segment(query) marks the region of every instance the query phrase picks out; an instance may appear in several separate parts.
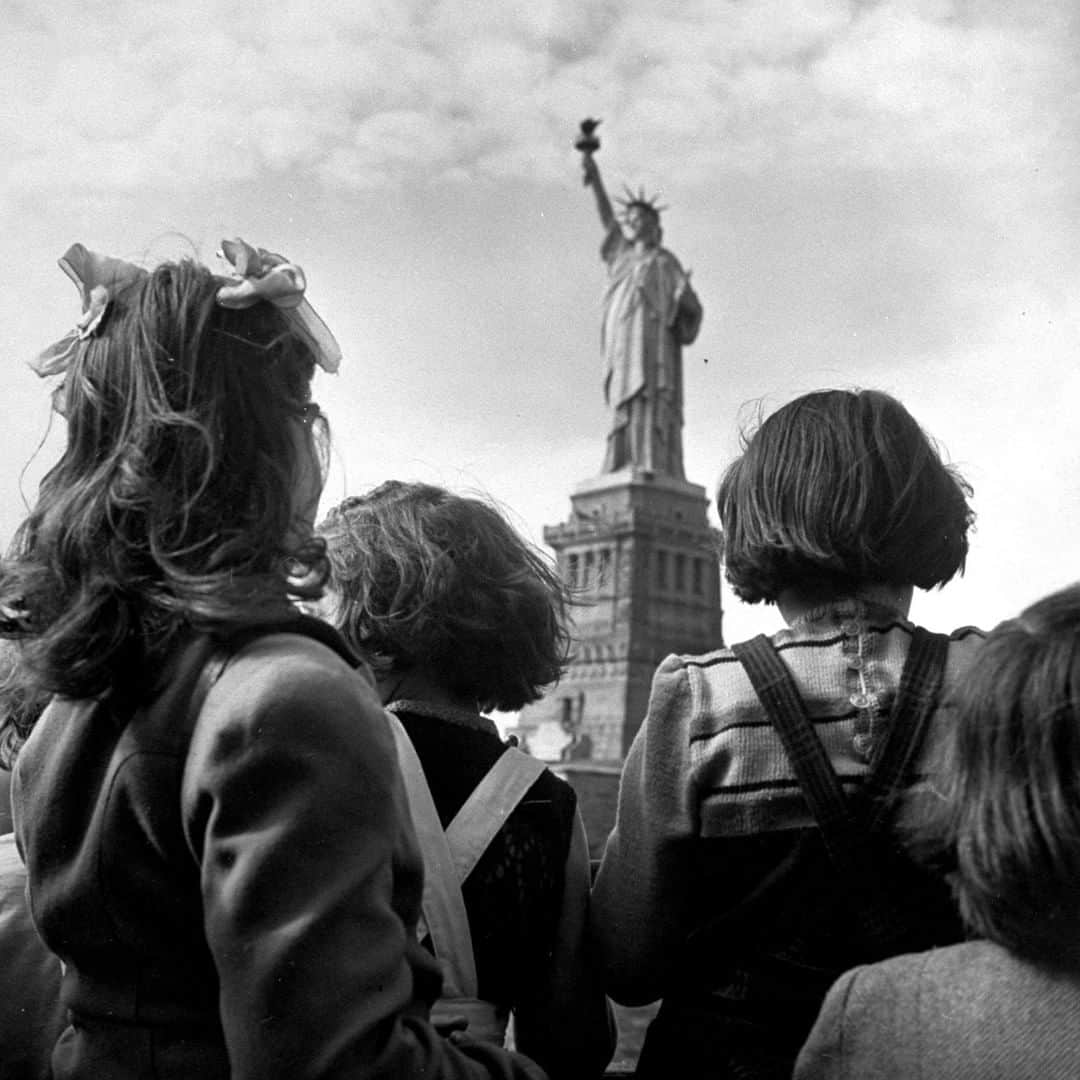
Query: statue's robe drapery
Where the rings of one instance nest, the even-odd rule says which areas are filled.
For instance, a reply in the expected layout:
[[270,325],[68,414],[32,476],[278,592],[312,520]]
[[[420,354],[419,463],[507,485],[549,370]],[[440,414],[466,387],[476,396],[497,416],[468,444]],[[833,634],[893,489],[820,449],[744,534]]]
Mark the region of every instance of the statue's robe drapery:
[[605,399],[614,412],[604,466],[606,473],[629,465],[684,480],[681,431],[683,401],[681,347],[695,340],[704,312],[676,256],[659,246],[639,251],[624,235],[617,224],[611,226],[600,252],[608,266],[609,280],[604,298],[602,332]]

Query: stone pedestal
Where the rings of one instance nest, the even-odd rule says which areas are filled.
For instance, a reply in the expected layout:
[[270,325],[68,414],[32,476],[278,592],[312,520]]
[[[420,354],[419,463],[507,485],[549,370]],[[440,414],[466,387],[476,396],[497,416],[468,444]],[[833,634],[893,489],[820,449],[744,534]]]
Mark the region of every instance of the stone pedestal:
[[574,609],[575,655],[564,680],[541,701],[522,711],[518,728],[537,756],[553,760],[620,763],[645,715],[653,673],[661,660],[670,653],[704,652],[722,645],[718,533],[708,524],[706,490],[698,485],[632,467],[581,482],[571,494],[571,516],[565,523],[544,528],[544,540],[554,550],[561,573],[576,590],[581,603]]

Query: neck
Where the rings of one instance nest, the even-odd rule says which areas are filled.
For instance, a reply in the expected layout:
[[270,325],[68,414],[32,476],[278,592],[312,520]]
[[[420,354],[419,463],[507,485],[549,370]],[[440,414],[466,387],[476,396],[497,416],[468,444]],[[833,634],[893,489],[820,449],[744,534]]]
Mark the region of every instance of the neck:
[[376,683],[381,703],[385,705],[394,700],[410,699],[470,711],[479,711],[476,701],[455,693],[421,668],[411,668],[406,671],[392,671],[377,677]]
[[910,585],[899,586],[880,583],[867,582],[845,589],[831,589],[825,588],[805,589],[797,587],[790,587],[782,591],[777,599],[777,606],[786,623],[791,624],[810,610],[845,600],[856,599],[894,609],[906,619],[910,611],[914,588]]

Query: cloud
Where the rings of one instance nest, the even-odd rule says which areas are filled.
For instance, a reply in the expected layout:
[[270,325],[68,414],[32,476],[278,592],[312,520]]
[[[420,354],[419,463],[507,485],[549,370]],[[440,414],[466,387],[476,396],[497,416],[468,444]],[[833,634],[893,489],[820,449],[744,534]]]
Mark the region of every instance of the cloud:
[[1064,103],[1077,89],[1074,28],[1064,5],[1040,4],[1016,13],[995,3],[892,2],[864,5],[845,0],[596,4],[515,1],[494,7],[458,0],[355,3],[332,0],[317,10],[250,8],[209,0],[176,6],[158,2],[114,3],[106,26],[88,6],[69,0],[46,9],[14,8],[0,43],[0,132],[10,153],[9,185],[21,193],[72,188],[196,187],[211,180],[295,171],[342,189],[442,179],[449,175],[544,181],[564,176],[575,122],[583,113],[601,114],[619,161],[697,182],[723,169],[753,172],[792,160],[824,167],[903,169],[929,163],[984,173],[1016,172],[1035,155],[1043,162],[1041,184],[1052,184],[1064,166],[1060,130]]
[[952,10],[936,18],[898,5],[880,5],[859,20],[811,67],[816,92],[848,123],[836,125],[831,150],[841,160],[889,169],[943,164],[943,150],[952,169],[994,173],[1002,169],[1013,171],[1046,147],[1048,134],[1059,126],[1061,105],[1080,85],[1068,48],[1049,28],[1018,30],[995,22],[970,24],[960,21]]
[[[20,360],[68,326],[76,300],[53,260],[72,239],[134,257],[159,229],[180,229],[206,256],[233,229],[304,259],[318,307],[342,339],[349,361],[324,391],[340,449],[337,495],[397,473],[492,490],[538,528],[565,518],[568,485],[599,467],[606,421],[598,383],[599,225],[577,178],[572,136],[584,114],[603,116],[601,163],[613,192],[623,180],[663,194],[666,238],[693,274],[707,310],[701,337],[687,353],[687,468],[708,487],[732,452],[741,403],[765,398],[768,408],[821,385],[882,386],[901,398],[973,478],[980,523],[967,578],[929,600],[941,626],[994,621],[1072,573],[1071,541],[1080,529],[1075,493],[1076,299],[1080,294],[1080,194],[1074,158],[1080,105],[1077,16],[1074,0],[809,0],[609,0],[511,0],[492,6],[469,0],[327,0],[313,7],[115,0],[105,21],[98,5],[7,3],[0,38],[0,199],[14,204],[12,244],[29,250],[3,324]],[[22,462],[44,406],[39,386],[22,383],[5,444],[8,460]],[[21,504],[11,483],[0,508],[9,518]]]

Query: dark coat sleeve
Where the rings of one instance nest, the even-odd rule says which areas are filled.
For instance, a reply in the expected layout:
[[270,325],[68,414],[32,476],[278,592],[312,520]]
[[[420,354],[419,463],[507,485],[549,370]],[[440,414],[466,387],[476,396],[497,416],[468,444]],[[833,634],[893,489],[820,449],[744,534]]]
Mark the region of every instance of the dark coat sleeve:
[[592,895],[592,929],[604,970],[608,993],[616,1002],[637,1006],[660,998],[669,985],[674,964],[685,941],[693,895],[696,839],[699,833],[698,798],[691,775],[689,731],[695,707],[686,669],[678,657],[665,659],[654,676],[647,715],[632,744],[621,777],[615,825],[607,841]]
[[367,682],[317,643],[302,637],[263,638],[237,656],[208,696],[196,728],[184,776],[183,801],[186,838],[200,864],[206,935],[219,974],[221,1015],[234,1080],[324,1080],[362,1077],[543,1077],[529,1060],[492,1047],[447,1042],[428,1024],[428,1007],[440,984],[434,959],[420,948],[412,931],[421,889],[420,865],[386,721]]
[[0,1075],[35,1080],[45,1080],[52,1075],[49,1064],[53,1047],[66,1023],[66,1015],[59,998],[61,972],[59,959],[41,942],[32,921],[26,895],[26,872],[15,845],[13,834],[0,835],[0,1001]]

